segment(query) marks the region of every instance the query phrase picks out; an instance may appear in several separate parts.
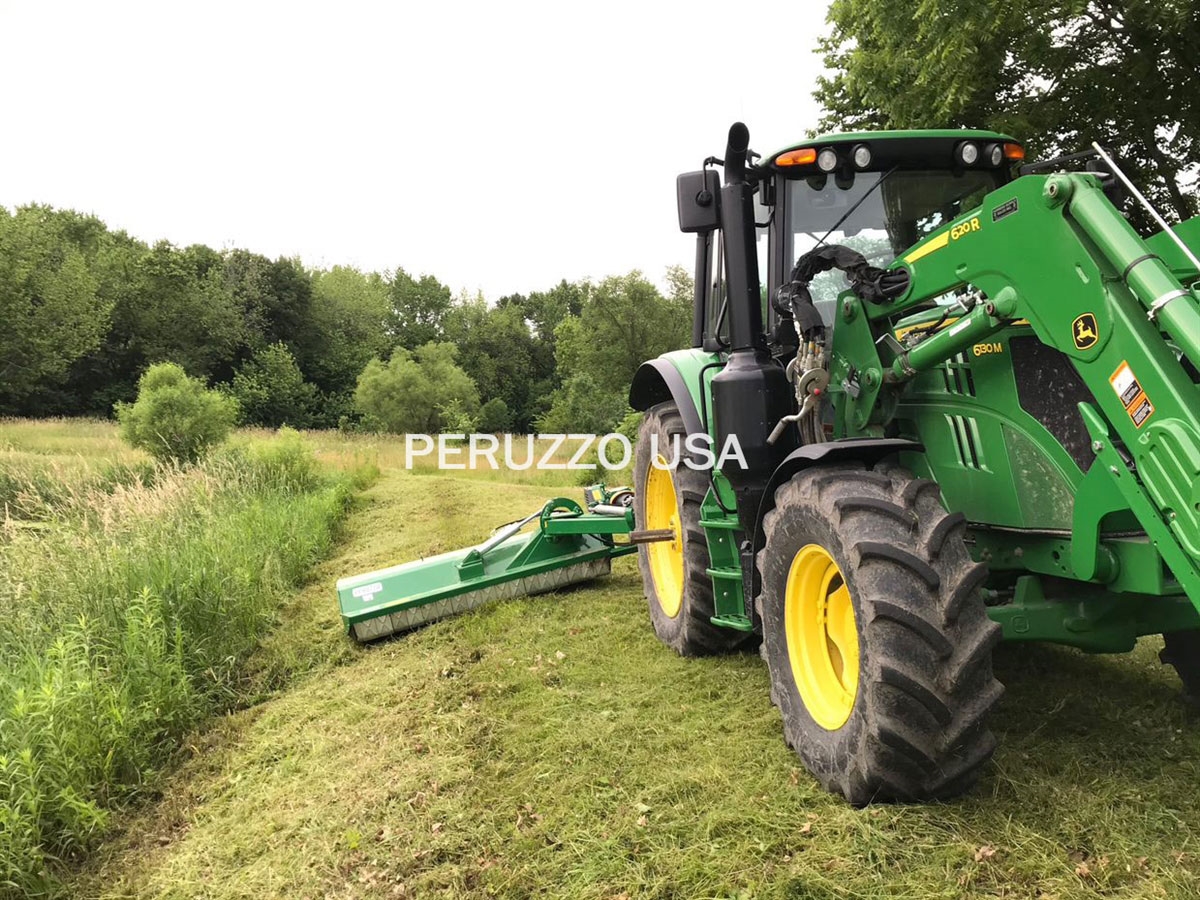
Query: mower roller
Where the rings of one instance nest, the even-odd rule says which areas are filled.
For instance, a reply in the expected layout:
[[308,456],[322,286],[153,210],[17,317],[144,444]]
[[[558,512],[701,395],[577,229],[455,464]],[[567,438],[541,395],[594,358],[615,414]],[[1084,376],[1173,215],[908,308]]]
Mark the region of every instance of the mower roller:
[[[996,744],[987,722],[1003,691],[992,671],[991,652],[999,640],[1055,642],[1091,652],[1127,652],[1144,635],[1163,635],[1162,660],[1175,668],[1191,698],[1200,692],[1200,216],[1169,227],[1102,147],[1026,165],[1022,143],[1005,134],[973,130],[863,132],[817,136],[764,157],[750,152],[748,130],[738,122],[730,129],[724,154],[677,178],[678,224],[697,241],[692,345],[643,363],[633,378],[629,403],[644,416],[635,451],[632,517],[607,519],[667,539],[637,547],[651,625],[662,643],[688,657],[761,645],[785,737],[820,784],[853,802],[946,799],[969,789],[985,770]],[[375,617],[427,620],[477,590],[517,594],[543,585],[527,578],[572,573],[636,546],[580,536],[596,513],[564,512],[552,502],[526,545],[499,543],[341,583],[344,616],[357,637],[370,637]],[[696,469],[695,438],[740,451],[709,472]],[[661,448],[686,439],[685,453],[663,460]]]

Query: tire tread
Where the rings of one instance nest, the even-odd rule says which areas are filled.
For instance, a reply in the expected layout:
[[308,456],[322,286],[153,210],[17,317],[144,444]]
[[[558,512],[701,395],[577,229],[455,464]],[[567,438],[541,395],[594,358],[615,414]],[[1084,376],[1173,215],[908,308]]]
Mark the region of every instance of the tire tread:
[[[639,545],[639,567],[654,629],[659,639],[683,656],[711,655],[736,650],[754,639],[755,635],[713,625],[710,619],[716,614],[706,533],[701,525],[701,504],[708,491],[708,478],[704,472],[691,469],[681,463],[673,473],[674,486],[679,500],[681,522],[684,535],[684,591],[683,604],[677,617],[672,620],[662,613],[655,595],[653,582],[649,573],[647,545]],[[646,446],[641,439],[654,430],[665,436],[677,435],[682,440],[687,433],[675,403],[667,402],[653,407],[644,414],[639,446]],[[639,455],[635,468],[635,480],[640,495],[648,462]]]
[[783,636],[764,635],[763,654],[770,667],[772,700],[783,714],[785,737],[825,787],[856,805],[885,800],[941,800],[971,789],[997,746],[986,719],[1004,692],[991,670],[991,651],[1000,637],[1000,628],[988,616],[980,591],[988,569],[972,560],[963,541],[965,518],[943,510],[939,485],[890,463],[870,469],[845,464],[815,467],[800,473],[777,489],[774,508],[763,519],[765,542],[757,560],[765,589],[755,602],[766,627],[765,604],[782,602],[766,584],[787,560],[773,558],[775,545],[793,547],[788,517],[795,507],[829,523],[854,569],[856,613],[866,600],[871,613],[858,623],[872,662],[860,672],[859,695],[852,717],[863,715],[866,726],[854,732],[855,746],[833,764],[815,722],[789,711],[800,702],[782,647]]

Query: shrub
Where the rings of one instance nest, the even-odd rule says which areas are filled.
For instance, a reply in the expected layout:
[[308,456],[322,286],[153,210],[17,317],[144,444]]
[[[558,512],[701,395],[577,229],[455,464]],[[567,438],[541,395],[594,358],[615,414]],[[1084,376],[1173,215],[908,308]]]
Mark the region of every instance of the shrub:
[[458,399],[454,399],[438,407],[438,414],[442,430],[447,433],[470,434],[474,432],[477,424],[477,419],[467,411],[462,401]]
[[276,428],[286,424],[296,427],[307,427],[311,422],[311,414],[318,401],[318,393],[315,386],[305,381],[303,375],[292,354],[285,344],[280,342],[259,350],[239,368],[234,376],[230,389],[232,396],[238,400],[244,422]]
[[579,462],[584,465],[590,465],[595,468],[581,468],[574,471],[573,480],[576,485],[587,486],[606,481],[607,471],[601,465],[597,447],[592,447]]
[[566,380],[561,388],[555,391],[550,411],[538,419],[537,426],[540,433],[586,433],[603,434],[608,432],[624,415],[628,408],[623,392],[617,392],[602,386],[587,373],[579,373]]
[[512,426],[512,416],[506,402],[501,398],[494,398],[483,405],[479,415],[478,426],[482,432],[491,433],[498,433],[507,432]]
[[116,409],[122,436],[132,446],[144,449],[158,460],[192,463],[203,457],[211,447],[220,443],[227,437],[238,418],[238,405],[235,399],[206,388],[201,381],[188,377],[181,367],[173,363],[160,363],[150,367],[139,380],[137,400],[132,404],[118,403]]
[[631,444],[636,444],[643,416],[643,412],[635,410],[631,410],[622,418],[616,428],[616,431],[624,436],[629,440]]
[[456,349],[452,344],[430,342],[411,353],[403,349],[397,349],[388,364],[376,359],[371,361],[360,376],[355,394],[355,408],[363,417],[364,426],[394,433],[452,431],[445,419],[446,411],[454,414],[460,411],[473,420],[479,409],[479,398],[475,382],[455,363]]

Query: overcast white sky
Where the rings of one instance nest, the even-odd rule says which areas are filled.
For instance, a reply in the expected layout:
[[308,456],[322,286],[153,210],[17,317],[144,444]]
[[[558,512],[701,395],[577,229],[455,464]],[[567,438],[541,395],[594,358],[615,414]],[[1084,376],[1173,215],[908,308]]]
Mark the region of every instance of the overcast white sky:
[[[822,64],[810,50],[824,29],[825,2],[787,3],[773,9],[707,2],[475,3],[30,2],[0,1],[0,66],[5,134],[0,141],[0,206],[38,202],[90,212],[140,238],[301,257],[310,266],[352,265],[432,274],[456,290],[483,291],[487,298],[551,287],[560,279],[598,278],[639,268],[658,282],[666,265],[692,263],[693,241],[677,231],[673,177],[722,151],[727,127],[739,118],[750,127],[753,148],[764,153],[802,137],[818,115],[811,93]],[[746,10],[745,25],[731,20],[734,8]]]

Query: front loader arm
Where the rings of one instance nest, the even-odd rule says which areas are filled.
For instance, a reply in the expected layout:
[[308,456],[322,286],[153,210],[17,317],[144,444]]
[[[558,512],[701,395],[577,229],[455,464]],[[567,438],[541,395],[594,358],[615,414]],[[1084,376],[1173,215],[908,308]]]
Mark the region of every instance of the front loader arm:
[[[1133,500],[1128,503],[1180,583],[1200,610],[1200,394],[1180,360],[1180,354],[1200,368],[1200,304],[1190,286],[1143,242],[1104,195],[1095,176],[1074,174],[1023,177],[990,194],[982,206],[929,235],[893,265],[908,268],[912,280],[908,292],[892,305],[866,307],[866,316],[877,321],[969,284],[986,297],[971,312],[916,345],[881,360],[880,399],[920,371],[937,365],[1014,320],[1027,319],[1040,341],[1066,354],[1092,394],[1093,404],[1079,404],[1097,453],[1113,481],[1107,490]],[[1113,439],[1124,447],[1124,454],[1114,451]]]

